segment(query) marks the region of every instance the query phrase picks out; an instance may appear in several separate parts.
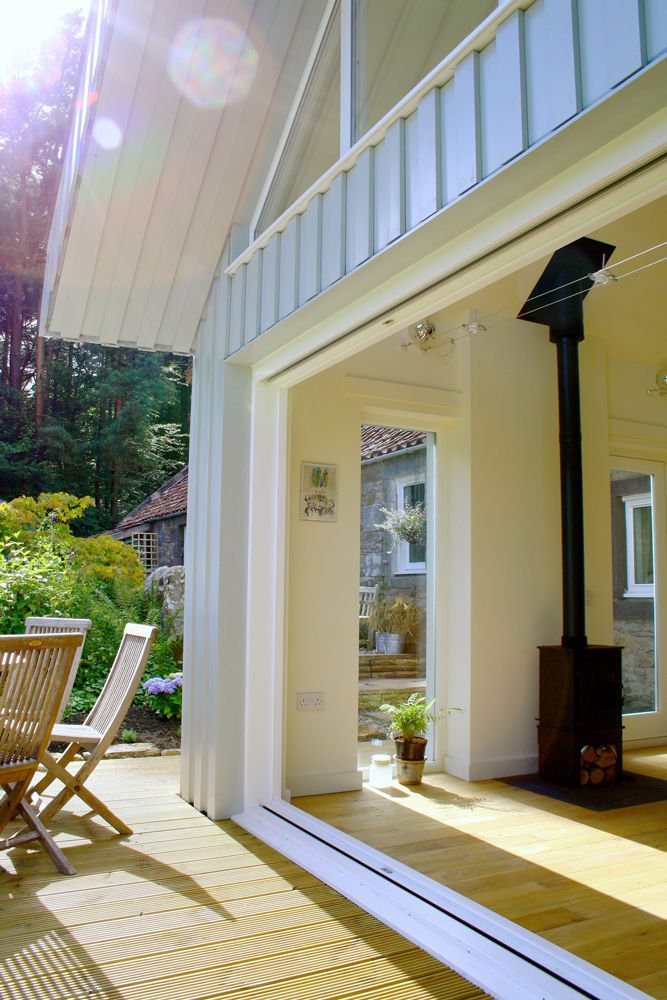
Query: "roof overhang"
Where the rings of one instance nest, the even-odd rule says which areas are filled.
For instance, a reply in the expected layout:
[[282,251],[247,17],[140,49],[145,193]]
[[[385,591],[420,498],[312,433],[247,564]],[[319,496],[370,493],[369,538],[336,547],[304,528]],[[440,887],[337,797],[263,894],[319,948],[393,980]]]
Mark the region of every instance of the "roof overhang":
[[[69,206],[62,216],[62,231],[51,235],[40,333],[69,340],[188,353],[191,349],[223,246],[233,226],[249,220],[311,48],[326,0],[117,0],[109,6],[96,93],[92,95]],[[210,64],[199,70],[192,60],[184,63],[185,84],[179,88],[169,70],[182,32],[202,30],[208,25],[213,31],[214,58],[231,68],[228,74],[237,92],[224,101],[216,90]]]

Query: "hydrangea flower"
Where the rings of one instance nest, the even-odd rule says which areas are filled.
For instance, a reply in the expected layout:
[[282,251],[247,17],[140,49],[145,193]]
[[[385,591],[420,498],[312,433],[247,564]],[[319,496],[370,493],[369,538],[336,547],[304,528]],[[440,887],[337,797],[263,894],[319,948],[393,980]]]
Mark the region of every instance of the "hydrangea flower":
[[148,697],[148,701],[158,714],[166,718],[180,717],[182,708],[182,672],[175,672],[165,677],[154,677],[145,681],[142,686]]

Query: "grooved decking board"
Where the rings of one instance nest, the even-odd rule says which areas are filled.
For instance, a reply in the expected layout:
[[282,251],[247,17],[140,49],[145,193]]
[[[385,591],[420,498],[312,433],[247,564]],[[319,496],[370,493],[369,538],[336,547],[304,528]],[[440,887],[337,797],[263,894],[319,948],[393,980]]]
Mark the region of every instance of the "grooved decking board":
[[[667,800],[599,812],[545,797],[496,781],[467,783],[443,774],[432,774],[417,788],[394,787],[386,792],[364,786],[361,791],[294,799],[295,805],[573,953],[660,1000],[667,1000]],[[667,748],[630,749],[624,756],[625,769],[667,779]]]
[[213,823],[175,796],[178,761],[155,759],[102,762],[94,790],[133,826],[133,834],[123,839],[75,804],[59,818],[57,840],[79,870],[73,878],[59,875],[40,849],[31,845],[0,854],[0,995],[17,1000],[198,1000],[221,998],[252,1000],[367,1000],[476,1000],[484,994],[344,898],[230,822]]

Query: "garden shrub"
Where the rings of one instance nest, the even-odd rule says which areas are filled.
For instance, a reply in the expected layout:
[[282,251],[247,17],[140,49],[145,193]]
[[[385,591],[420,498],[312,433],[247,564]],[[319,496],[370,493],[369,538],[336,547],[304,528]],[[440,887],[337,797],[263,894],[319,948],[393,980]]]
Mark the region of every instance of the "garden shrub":
[[[130,621],[156,625],[160,628],[153,645],[144,678],[168,674],[180,669],[179,656],[180,638],[173,633],[170,621],[162,621],[161,598],[153,591],[144,594],[142,566],[130,546],[106,536],[84,539],[74,538],[68,524],[80,516],[93,500],[62,494],[42,494],[38,498],[20,497],[8,503],[0,503],[0,633],[21,633],[27,615],[49,615],[90,618],[93,624],[87,635],[80,665],[66,714],[87,713],[100,692],[118,647],[125,624]],[[133,704],[147,704],[147,696],[141,686]]]

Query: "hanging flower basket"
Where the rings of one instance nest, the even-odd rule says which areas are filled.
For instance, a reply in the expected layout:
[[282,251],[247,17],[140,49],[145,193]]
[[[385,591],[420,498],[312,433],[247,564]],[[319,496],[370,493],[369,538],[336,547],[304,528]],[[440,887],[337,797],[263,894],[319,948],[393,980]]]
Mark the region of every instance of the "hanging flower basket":
[[423,546],[426,544],[426,515],[423,509],[423,505],[419,503],[414,506],[408,506],[395,510],[381,507],[380,511],[384,516],[384,521],[375,525],[375,527],[386,532],[391,536],[394,548],[402,541]]

